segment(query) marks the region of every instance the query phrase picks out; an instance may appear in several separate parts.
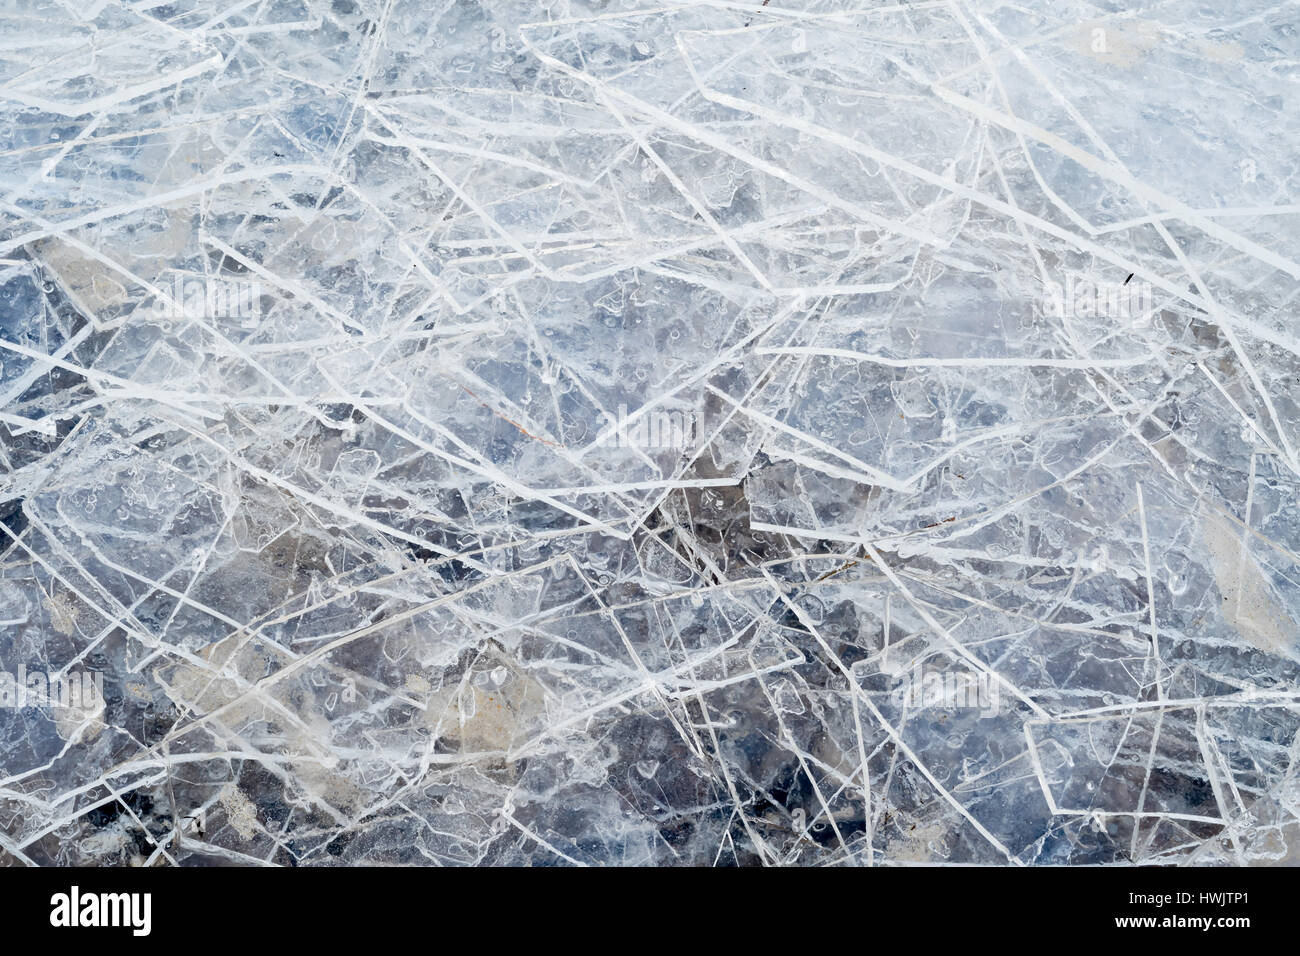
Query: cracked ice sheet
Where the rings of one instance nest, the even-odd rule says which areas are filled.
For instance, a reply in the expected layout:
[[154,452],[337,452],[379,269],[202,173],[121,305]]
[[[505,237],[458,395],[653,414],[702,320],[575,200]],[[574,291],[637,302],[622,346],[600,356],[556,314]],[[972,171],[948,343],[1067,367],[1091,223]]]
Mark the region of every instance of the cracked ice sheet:
[[[1300,23],[1288,4],[1243,2],[1222,13],[1183,1],[1132,9],[965,0],[906,3],[383,0],[135,5],[24,1],[0,14],[0,860],[31,864],[1042,864],[1296,862],[1300,836],[1296,752],[1300,705],[1300,341],[1296,331]],[[103,690],[79,701],[18,699],[13,677],[97,675]]]

